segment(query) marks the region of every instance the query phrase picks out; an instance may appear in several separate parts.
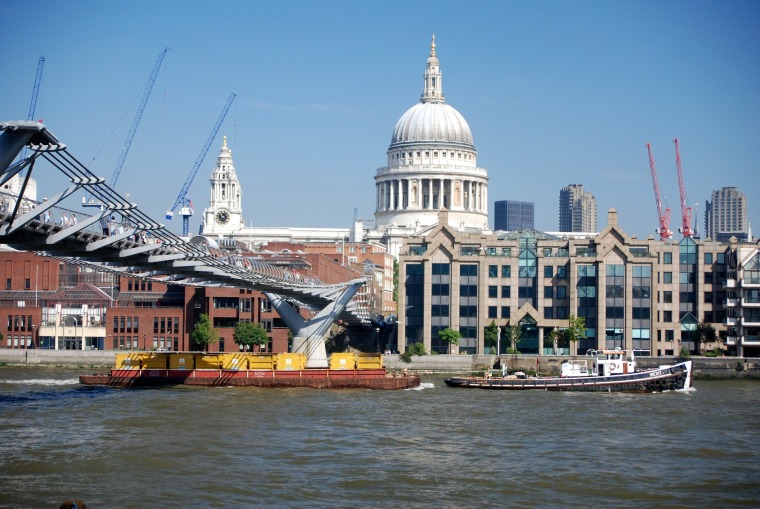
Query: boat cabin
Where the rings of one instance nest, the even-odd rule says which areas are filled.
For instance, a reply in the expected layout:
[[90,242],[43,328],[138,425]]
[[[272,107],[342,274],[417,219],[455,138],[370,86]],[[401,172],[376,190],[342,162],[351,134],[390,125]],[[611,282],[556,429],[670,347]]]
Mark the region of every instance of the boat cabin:
[[593,356],[592,365],[589,370],[588,360],[582,360],[564,361],[560,368],[560,377],[608,376],[613,375],[634,373],[636,369],[636,364],[633,352],[629,352],[619,349],[613,350],[590,350],[586,355]]

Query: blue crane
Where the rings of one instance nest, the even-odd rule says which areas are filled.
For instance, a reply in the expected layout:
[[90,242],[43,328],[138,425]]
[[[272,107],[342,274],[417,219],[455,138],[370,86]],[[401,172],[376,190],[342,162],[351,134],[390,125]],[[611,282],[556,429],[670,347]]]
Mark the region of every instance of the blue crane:
[[183,231],[182,235],[186,238],[189,234],[189,219],[194,213],[191,203],[187,196],[190,187],[220,127],[223,122],[230,107],[236,96],[236,93],[231,93],[219,117],[199,155],[187,178],[172,207],[166,213],[166,219],[171,220],[178,205],[183,204],[180,213],[183,218]]
[[[46,57],[42,56],[39,59],[31,98],[27,118],[28,121],[33,121],[34,119],[36,107],[42,75],[42,73]],[[28,149],[25,146],[21,154],[21,159],[25,158]]]
[[[143,96],[139,105],[132,124],[109,183],[110,187],[114,189],[135,135],[158,73],[166,54],[170,50],[167,46],[158,56],[150,75],[144,91]],[[94,203],[90,195],[89,199],[83,198],[83,206],[93,206],[100,207],[101,203]]]

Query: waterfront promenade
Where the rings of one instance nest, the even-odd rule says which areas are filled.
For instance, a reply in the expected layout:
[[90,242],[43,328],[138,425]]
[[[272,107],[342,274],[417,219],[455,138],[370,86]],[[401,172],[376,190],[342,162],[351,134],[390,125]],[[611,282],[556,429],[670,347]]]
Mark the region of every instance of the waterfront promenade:
[[[30,349],[26,350],[12,349],[0,350],[0,365],[29,365],[96,368],[109,368],[113,366],[115,355],[127,351],[119,350],[60,350]],[[437,355],[413,356],[410,363],[404,362],[399,355],[384,355],[383,360],[384,366],[391,370],[407,369],[425,373],[464,373],[482,370],[495,364],[497,360],[496,355],[455,355],[439,354]],[[695,378],[716,378],[721,379],[744,378],[760,379],[760,358],[714,357],[693,356]],[[542,374],[558,374],[562,361],[589,358],[584,356],[501,355],[500,362],[505,364],[510,371],[519,370],[526,371],[535,370]],[[654,367],[673,362],[674,357],[637,357],[638,366],[642,368]]]

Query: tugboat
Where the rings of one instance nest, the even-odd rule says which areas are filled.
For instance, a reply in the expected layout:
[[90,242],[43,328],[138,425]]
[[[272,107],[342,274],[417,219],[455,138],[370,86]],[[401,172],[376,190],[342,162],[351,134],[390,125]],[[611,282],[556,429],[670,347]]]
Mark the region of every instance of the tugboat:
[[408,372],[390,373],[382,366],[382,354],[335,353],[330,356],[328,369],[306,368],[306,355],[302,353],[218,353],[176,352],[136,352],[116,354],[115,367],[105,374],[81,375],[78,380],[84,385],[128,387],[172,385],[184,385],[210,387],[234,386],[275,388],[294,387],[304,387],[324,389],[369,389],[392,390],[414,388],[420,385],[420,376]]
[[558,377],[527,377],[522,371],[511,375],[492,376],[489,369],[481,377],[451,378],[445,380],[446,386],[458,388],[473,388],[503,390],[526,390],[537,389],[551,391],[589,391],[612,392],[649,393],[687,389],[691,388],[692,374],[692,361],[685,361],[669,365],[662,365],[653,369],[640,370],[636,368],[636,362],[633,352],[617,350],[592,350],[587,353],[592,359],[591,367],[587,359],[562,362]]

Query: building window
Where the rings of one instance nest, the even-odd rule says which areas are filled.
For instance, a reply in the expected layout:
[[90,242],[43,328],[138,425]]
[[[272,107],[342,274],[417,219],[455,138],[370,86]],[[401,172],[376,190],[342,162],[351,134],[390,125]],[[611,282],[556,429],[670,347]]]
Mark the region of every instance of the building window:
[[510,306],[502,306],[501,309],[501,318],[506,318],[506,319],[510,318],[511,313]]
[[663,275],[663,283],[667,284],[672,283],[672,272],[664,272]]
[[552,249],[550,248],[544,248],[543,251],[543,255],[546,257],[551,257],[552,253]]
[[672,303],[672,291],[664,291],[663,294],[663,302],[666,303]]
[[489,265],[488,270],[489,279],[490,278],[494,278],[498,277],[498,266],[496,265]]
[[670,252],[666,252],[664,253],[663,254],[663,263],[668,264],[672,264],[672,253]]
[[11,278],[6,278],[6,290],[11,290],[12,288],[12,282]]
[[704,292],[704,302],[707,303],[712,303],[713,299],[713,293],[711,292]]
[[544,308],[544,318],[547,319],[553,319],[553,308],[549,306]]
[[713,253],[704,253],[704,261],[705,265],[711,265],[713,262]]
[[494,319],[498,317],[497,314],[497,306],[488,306],[488,318]]
[[565,266],[558,266],[557,269],[557,277],[560,278],[566,278],[567,276],[567,271]]
[[28,278],[26,278],[25,281],[25,290],[30,290],[31,288],[31,280]]
[[544,277],[548,279],[551,279],[553,276],[553,266],[545,266],[544,269]]
[[559,286],[558,288],[557,286],[557,293],[556,297],[559,299],[566,299],[567,297],[567,287],[563,286]]
[[672,311],[663,311],[663,322],[667,323],[671,323],[672,321]]
[[713,276],[712,272],[705,272],[704,275],[704,283],[707,284],[712,284],[713,282]]
[[544,289],[544,297],[545,299],[549,299],[553,298],[553,287],[551,286],[545,286]]
[[502,268],[502,278],[507,278],[511,277],[511,266],[507,265],[502,265],[501,270]]
[[498,296],[498,287],[494,285],[488,287],[488,297],[491,298],[497,298]]
[[509,286],[502,286],[501,289],[501,297],[504,298],[510,298],[511,296],[511,287]]

